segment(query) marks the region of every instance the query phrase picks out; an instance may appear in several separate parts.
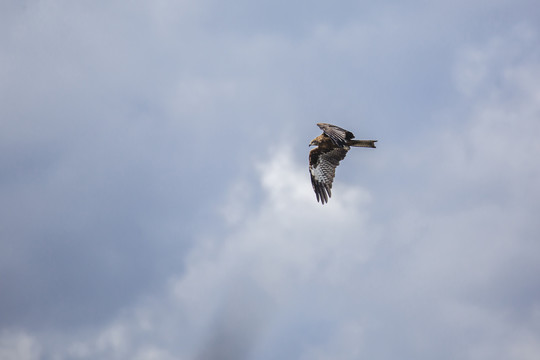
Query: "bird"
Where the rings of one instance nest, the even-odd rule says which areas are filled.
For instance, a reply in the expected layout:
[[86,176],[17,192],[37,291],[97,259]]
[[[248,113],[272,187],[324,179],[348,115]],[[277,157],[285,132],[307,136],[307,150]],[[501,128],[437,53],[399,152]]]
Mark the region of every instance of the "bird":
[[335,125],[324,123],[317,123],[317,126],[324,132],[315,138],[310,142],[309,146],[318,146],[309,152],[309,168],[313,189],[316,195],[317,201],[326,204],[331,196],[332,183],[335,176],[335,169],[344,158],[351,147],[357,147],[376,148],[375,143],[378,140],[353,140],[355,135],[351,132]]

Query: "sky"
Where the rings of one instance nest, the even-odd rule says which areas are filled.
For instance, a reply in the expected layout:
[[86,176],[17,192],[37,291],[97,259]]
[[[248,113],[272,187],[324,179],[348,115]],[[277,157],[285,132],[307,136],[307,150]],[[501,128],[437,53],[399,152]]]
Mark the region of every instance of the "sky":
[[[4,0],[0,5],[0,356],[5,360],[121,359],[150,360],[397,359],[537,360],[540,356],[540,221],[540,13],[536,0],[419,1],[247,1],[185,0],[127,1]],[[331,201],[324,206],[316,201],[307,170],[308,143],[320,133],[317,122],[333,123],[351,131],[360,139],[377,139],[377,149],[352,149],[337,170]]]

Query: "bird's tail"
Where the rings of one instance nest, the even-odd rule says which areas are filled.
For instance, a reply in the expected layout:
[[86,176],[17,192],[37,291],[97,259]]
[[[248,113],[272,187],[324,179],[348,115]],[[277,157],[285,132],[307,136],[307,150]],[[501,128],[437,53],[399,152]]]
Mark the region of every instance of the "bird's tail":
[[378,140],[349,140],[347,143],[347,145],[355,147],[361,147],[376,148],[375,143]]

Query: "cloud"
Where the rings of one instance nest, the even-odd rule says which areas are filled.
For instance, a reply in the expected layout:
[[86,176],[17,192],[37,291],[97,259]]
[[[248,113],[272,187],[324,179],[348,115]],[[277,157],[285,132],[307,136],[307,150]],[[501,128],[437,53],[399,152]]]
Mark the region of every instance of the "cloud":
[[38,342],[31,336],[22,332],[15,332],[3,331],[0,335],[0,355],[2,359],[11,360],[19,359],[22,360],[30,360],[39,359],[40,349]]
[[[187,348],[188,357],[214,358],[218,352],[224,358],[250,358],[264,340],[279,313],[293,311],[309,286],[321,280],[331,283],[341,283],[340,274],[342,270],[351,271],[355,264],[343,264],[342,260],[350,257],[346,252],[354,243],[357,250],[352,257],[359,265],[367,258],[374,239],[365,230],[366,212],[355,207],[370,202],[367,192],[343,187],[344,201],[338,199],[324,209],[314,202],[305,169],[291,162],[290,150],[285,148],[273,158],[262,163],[258,168],[265,197],[258,210],[232,226],[229,236],[201,239],[188,258],[185,273],[172,281],[167,303],[156,306],[135,308],[129,311],[129,316],[100,330],[90,341],[75,340],[59,357],[76,356],[81,358],[137,356],[147,348],[135,340],[153,329],[159,333],[148,340],[156,350],[166,352],[151,341],[174,336],[179,348]],[[354,230],[354,237],[340,237],[345,228]],[[157,318],[172,316],[157,328]],[[162,334],[169,325],[173,335]],[[278,321],[289,322],[285,317]]]
[[[256,167],[263,194],[261,202],[253,209],[249,201],[231,197],[236,207],[250,206],[238,212],[244,215],[228,222],[225,232],[200,238],[188,256],[184,272],[172,279],[166,292],[128,309],[116,321],[84,338],[74,336],[67,347],[50,349],[47,344],[37,347],[60,357],[101,358],[213,358],[219,353],[223,358],[262,359],[278,356],[324,359],[351,359],[361,355],[394,358],[398,352],[427,359],[444,350],[450,359],[458,356],[502,359],[512,355],[524,360],[536,356],[537,347],[533,335],[538,322],[536,296],[521,292],[504,277],[509,275],[507,266],[525,253],[534,253],[534,244],[520,237],[521,223],[515,224],[501,208],[480,206],[470,210],[460,209],[425,216],[420,208],[414,208],[383,226],[372,221],[369,214],[381,194],[336,181],[334,198],[324,207],[314,201],[304,164],[295,163],[289,149],[285,147]],[[534,278],[523,278],[521,272],[535,271],[533,257],[515,275],[527,284],[535,284]],[[513,287],[515,291],[501,304],[501,295]],[[523,311],[528,315],[514,317],[513,310]],[[14,337],[4,336],[4,344]],[[525,310],[520,307],[530,301]]]
[[[539,170],[538,159],[539,76],[538,31],[530,14],[515,22],[528,2],[455,5],[438,8],[392,4],[365,9],[358,5],[301,7],[296,3],[288,14],[308,13],[307,17],[281,16],[279,2],[257,7],[234,5],[226,9],[212,2],[156,2],[127,8],[118,2],[85,5],[48,1],[10,10],[1,39],[2,96],[0,144],[1,185],[0,298],[0,353],[2,358],[206,359],[211,358],[258,359],[447,358],[531,359],[538,357],[537,223]],[[349,128],[358,136],[379,138],[377,150],[351,152],[340,168],[329,205],[316,203],[306,167],[307,142],[319,133],[313,123],[325,120]],[[272,15],[260,22],[264,8]],[[508,17],[491,17],[508,9]]]

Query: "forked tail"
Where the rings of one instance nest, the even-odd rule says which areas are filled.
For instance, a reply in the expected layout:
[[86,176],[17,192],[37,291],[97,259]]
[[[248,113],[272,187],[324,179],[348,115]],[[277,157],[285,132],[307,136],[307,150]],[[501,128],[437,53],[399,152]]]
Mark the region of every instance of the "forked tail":
[[347,143],[347,145],[355,147],[361,147],[376,148],[375,143],[378,140],[349,140]]

